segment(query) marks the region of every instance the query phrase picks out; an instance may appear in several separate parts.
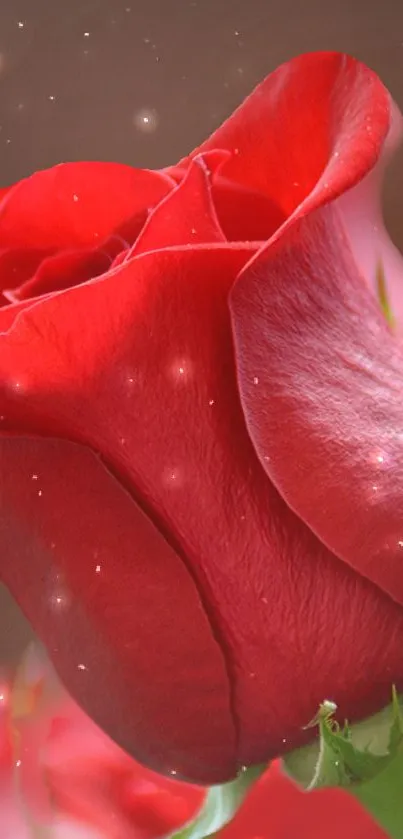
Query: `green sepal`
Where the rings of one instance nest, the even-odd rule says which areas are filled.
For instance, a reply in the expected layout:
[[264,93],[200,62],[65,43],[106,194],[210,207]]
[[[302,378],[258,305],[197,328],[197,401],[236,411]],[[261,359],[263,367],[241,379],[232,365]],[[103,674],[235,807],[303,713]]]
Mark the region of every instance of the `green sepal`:
[[376,270],[376,282],[378,298],[383,313],[390,327],[393,329],[395,325],[395,320],[389,301],[384,270],[382,262],[378,262]]
[[308,791],[323,787],[343,787],[359,800],[393,839],[403,839],[403,719],[402,706],[393,688],[392,704],[374,716],[352,726],[345,723],[342,727],[334,718],[335,704],[324,701],[311,725],[319,727],[319,738],[315,743],[289,754],[283,761],[285,771]]
[[230,783],[209,787],[203,806],[194,820],[178,832],[170,835],[169,839],[202,839],[213,835],[233,818],[243,801],[250,787],[261,775],[266,769],[265,765],[246,768],[241,771],[237,778]]

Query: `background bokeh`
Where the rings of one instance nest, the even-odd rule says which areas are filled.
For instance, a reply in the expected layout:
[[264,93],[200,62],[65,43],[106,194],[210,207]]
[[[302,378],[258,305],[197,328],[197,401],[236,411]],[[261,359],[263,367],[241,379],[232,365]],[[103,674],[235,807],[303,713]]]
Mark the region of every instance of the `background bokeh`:
[[[264,75],[297,53],[313,50],[340,50],[352,53],[376,70],[403,109],[403,3],[399,0],[246,0],[36,0],[0,0],[0,183],[6,185],[36,170],[65,160],[92,159],[115,160],[143,167],[159,167],[174,162],[202,140],[233,110]],[[29,629],[6,593],[0,591],[0,665],[18,657],[29,638]],[[385,193],[385,212],[391,235],[403,249],[403,152],[397,155],[388,175]]]

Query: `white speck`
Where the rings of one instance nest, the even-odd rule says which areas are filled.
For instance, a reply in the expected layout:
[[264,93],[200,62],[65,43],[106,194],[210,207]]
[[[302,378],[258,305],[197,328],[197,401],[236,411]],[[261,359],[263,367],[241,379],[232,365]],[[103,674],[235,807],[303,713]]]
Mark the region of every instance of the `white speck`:
[[170,488],[180,488],[183,484],[183,476],[181,470],[177,468],[169,468],[164,471],[162,476],[164,485]]
[[253,379],[253,384],[256,385],[259,383],[259,378],[256,376],[254,376]]
[[95,569],[95,573],[99,574],[101,571],[101,565],[97,564]]
[[237,155],[241,152],[240,151],[239,148],[234,148],[233,151],[234,154]]
[[235,36],[239,36],[240,34],[241,33],[237,30],[234,31]]
[[193,370],[192,371],[193,366],[190,360],[185,358],[177,358],[170,366],[170,372],[171,376],[176,383],[186,383],[191,378]]
[[209,402],[209,406],[213,406],[215,404],[215,400],[214,399],[210,399]]
[[282,738],[282,742],[284,745],[287,741],[286,738]]
[[379,488],[378,485],[374,484],[373,486],[372,484],[372,490],[375,492],[377,492]]
[[5,700],[5,696],[2,692],[0,695],[0,701],[2,704]]
[[57,98],[53,95],[49,95],[48,98],[50,101],[54,102],[56,99]]
[[133,121],[136,128],[144,133],[151,133],[155,131],[158,125],[159,120],[158,115],[155,109],[151,108],[143,108],[134,114]]
[[87,669],[86,665],[81,663],[77,665],[77,669],[79,669],[81,671],[86,671]]
[[242,765],[240,768],[241,772],[246,772],[248,767],[246,765]]
[[31,479],[34,480],[38,480],[38,475],[36,474],[32,474]]
[[42,490],[38,490],[38,496],[41,497],[43,493],[43,492]]
[[177,770],[173,769],[168,771],[171,776],[176,776],[177,774]]
[[90,32],[88,31],[86,31],[82,34],[84,34],[84,37],[90,37]]
[[79,201],[79,197],[75,192],[73,195],[73,200],[74,202],[78,202]]
[[18,28],[22,29],[23,27],[24,29],[25,22],[23,21],[18,21]]
[[15,764],[15,765],[18,769],[21,765],[22,761],[19,759],[18,759]]
[[403,539],[399,539],[397,545],[398,543],[398,547],[403,548]]

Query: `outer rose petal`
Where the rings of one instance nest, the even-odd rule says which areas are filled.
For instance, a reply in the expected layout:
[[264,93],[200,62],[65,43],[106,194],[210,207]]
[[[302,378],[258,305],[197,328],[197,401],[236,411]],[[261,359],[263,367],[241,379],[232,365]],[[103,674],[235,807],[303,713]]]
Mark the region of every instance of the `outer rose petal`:
[[331,550],[403,605],[403,345],[390,331],[379,305],[360,274],[352,256],[336,204],[302,219],[260,253],[241,275],[233,291],[231,303],[237,359],[238,382],[249,432],[262,466],[288,503]]
[[[377,76],[366,66],[345,54],[317,52],[300,56],[284,64],[268,76],[213,135],[193,152],[193,156],[213,148],[227,149],[234,153],[221,172],[227,179],[271,198],[277,206],[279,214],[285,219],[303,202],[311,209],[326,200],[331,200],[359,181],[375,165],[390,124],[390,96]],[[185,158],[179,166],[184,165],[189,158]]]
[[356,801],[345,792],[336,789],[316,791],[308,794],[300,790],[281,773],[280,765],[274,763],[252,788],[241,808],[233,821],[220,831],[220,839],[342,839],[387,839],[386,835]]
[[55,249],[98,244],[113,232],[118,232],[121,227],[141,211],[156,205],[175,185],[169,175],[156,171],[136,169],[120,164],[93,162],[79,162],[62,164],[37,173],[16,184],[0,204],[0,247],[5,248],[16,248]]
[[[186,561],[224,656],[231,683],[231,709],[237,727],[237,763],[257,763],[298,744],[310,735],[301,729],[311,719],[324,696],[336,700],[342,717],[364,716],[389,701],[391,682],[403,687],[403,610],[329,553],[278,496],[256,458],[245,427],[236,385],[232,341],[227,301],[229,289],[251,250],[212,246],[155,251],[135,258],[102,279],[48,299],[22,312],[2,342],[1,361],[20,387],[10,387],[3,410],[5,426],[70,437],[92,445],[157,526],[160,541],[164,535]],[[67,518],[56,498],[61,467],[38,447],[35,469],[17,457],[19,439],[10,440],[10,470],[6,469],[5,499],[18,522],[13,530],[28,533],[23,542],[29,547],[31,528],[48,546],[57,520],[58,540],[79,539],[76,549],[37,553],[49,571],[61,564],[74,596],[74,610],[65,610],[54,660],[70,688],[113,736],[120,724],[120,741],[136,752],[138,732],[127,708],[136,707],[137,684],[143,689],[146,741],[164,756],[177,756],[168,726],[158,724],[185,707],[195,707],[199,688],[189,682],[190,700],[183,685],[179,700],[158,682],[158,696],[149,702],[151,672],[146,668],[153,629],[137,627],[146,651],[132,670],[121,637],[137,634],[136,611],[126,605],[138,590],[138,570],[126,552],[120,560],[120,511],[96,499],[92,476],[82,451],[65,482]],[[5,579],[52,652],[58,617],[46,618],[50,607],[40,599],[41,583],[32,560],[25,560],[13,534],[2,551]],[[100,526],[117,540],[108,557],[108,588],[98,593],[91,546],[99,544],[94,535]],[[183,762],[190,778],[200,779],[200,761],[211,744],[209,731],[198,755],[193,724],[182,725]],[[152,587],[159,549],[150,546],[147,567],[141,567],[141,584]],[[40,498],[27,476],[44,470],[48,484]],[[85,643],[91,667],[89,674],[76,672]],[[88,504],[86,519],[77,535],[71,525]],[[168,566],[166,585],[176,589],[175,567]],[[102,685],[114,666],[116,677],[103,692]],[[88,497],[75,489],[88,479]],[[123,707],[121,719],[116,720],[116,702]],[[179,600],[169,613],[171,621],[179,608]],[[121,626],[117,618],[121,602],[124,608]],[[209,673],[206,665],[205,690],[209,688]],[[180,658],[170,663],[175,674]],[[108,651],[112,663],[102,660]]]
[[3,577],[17,593],[20,604],[47,644],[58,672],[92,717],[141,761],[167,774],[173,770],[201,781],[220,780],[233,775],[236,769],[233,732],[229,704],[229,689],[225,665],[194,582],[182,558],[92,453],[68,443],[3,438],[1,442],[2,486],[1,552],[9,557],[10,564]]

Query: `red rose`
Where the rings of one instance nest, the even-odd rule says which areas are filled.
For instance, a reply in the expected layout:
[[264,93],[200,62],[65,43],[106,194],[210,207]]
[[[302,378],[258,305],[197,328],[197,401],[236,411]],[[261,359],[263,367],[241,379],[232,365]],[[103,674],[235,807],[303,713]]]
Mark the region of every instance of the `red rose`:
[[[0,206],[2,285],[10,302],[0,309],[0,393],[2,480],[1,575],[48,648],[61,678],[94,720],[145,765],[204,783],[231,779],[242,764],[259,763],[303,743],[304,727],[324,698],[336,701],[342,717],[360,718],[389,702],[392,683],[403,689],[402,351],[397,324],[392,332],[377,298],[376,277],[381,259],[396,324],[403,323],[402,262],[383,230],[378,193],[386,153],[394,146],[401,120],[385,88],[370,70],[347,56],[323,53],[296,58],[268,77],[224,125],[192,155],[164,173],[140,172],[107,164],[68,164],[37,174],[9,189]],[[113,267],[101,275],[100,260],[119,236],[123,243]]]

